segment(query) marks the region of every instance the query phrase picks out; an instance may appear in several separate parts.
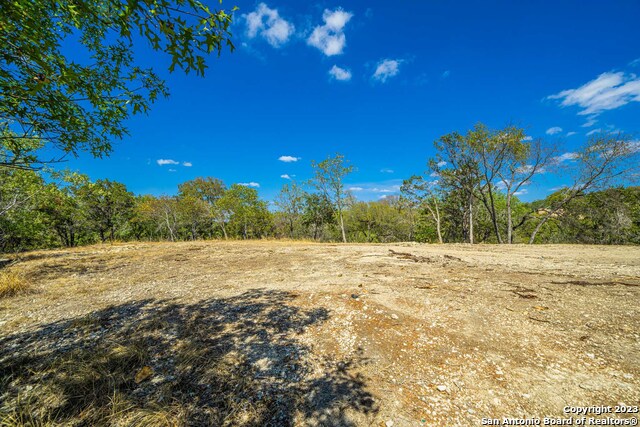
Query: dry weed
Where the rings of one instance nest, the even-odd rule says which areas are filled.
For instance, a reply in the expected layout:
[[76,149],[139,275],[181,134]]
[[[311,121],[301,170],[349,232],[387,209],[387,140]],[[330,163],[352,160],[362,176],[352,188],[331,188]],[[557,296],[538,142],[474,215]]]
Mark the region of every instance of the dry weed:
[[0,298],[9,297],[25,293],[29,291],[31,287],[29,282],[25,278],[22,274],[14,271],[0,271]]

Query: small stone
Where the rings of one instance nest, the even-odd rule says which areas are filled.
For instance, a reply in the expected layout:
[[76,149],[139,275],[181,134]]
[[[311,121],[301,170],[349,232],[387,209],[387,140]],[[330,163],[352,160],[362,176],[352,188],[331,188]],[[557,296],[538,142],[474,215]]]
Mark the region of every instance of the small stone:
[[391,420],[387,420],[385,424],[386,426],[387,427],[392,427],[394,425],[394,421]]
[[447,391],[447,387],[444,385],[438,385],[437,388],[439,391],[443,392]]
[[396,320],[400,318],[394,313],[395,314],[391,314],[391,318]]

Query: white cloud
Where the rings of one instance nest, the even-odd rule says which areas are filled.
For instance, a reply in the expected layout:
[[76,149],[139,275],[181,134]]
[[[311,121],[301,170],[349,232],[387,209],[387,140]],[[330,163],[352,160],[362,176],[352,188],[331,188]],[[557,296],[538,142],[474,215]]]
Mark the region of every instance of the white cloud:
[[567,133],[567,136],[572,136],[576,134],[577,134],[577,132],[571,131]]
[[445,161],[441,161],[437,163],[438,168],[439,167],[443,167],[447,165],[447,162]]
[[190,162],[184,162],[181,164],[185,167],[191,167],[194,165]]
[[335,79],[341,81],[347,81],[351,80],[352,76],[351,72],[349,69],[345,69],[341,68],[336,65],[335,65],[330,69],[329,74]]
[[168,169],[169,172],[176,172],[176,169]]
[[387,173],[391,174],[394,173],[394,170],[387,168],[383,168],[379,171],[382,173]]
[[281,156],[277,159],[280,161],[288,163],[291,162],[296,162],[302,159],[300,158],[302,157],[286,156]]
[[395,76],[399,73],[399,66],[402,61],[400,60],[385,59],[378,63],[377,67],[373,75],[373,79],[379,81],[383,83],[388,79]]
[[563,154],[554,158],[555,162],[558,163],[562,163],[562,162],[576,159],[579,156],[575,153],[571,152],[567,152]]
[[521,140],[524,141],[532,141],[533,139],[533,137],[531,136],[526,136]]
[[439,173],[434,171],[435,172],[431,172],[429,176],[432,177],[436,178],[441,176],[440,175]]
[[342,54],[343,50],[346,45],[346,37],[343,31],[346,25],[352,17],[354,15],[339,8],[333,11],[325,9],[323,15],[324,25],[316,26],[307,40],[308,44],[317,48],[323,52],[327,56]]
[[347,189],[349,190],[347,191],[353,191],[355,192],[362,191],[365,189],[361,187],[351,187]]
[[170,159],[159,159],[155,162],[157,162],[157,164],[161,166],[166,165],[178,165],[179,163],[180,162]]
[[291,176],[287,174],[282,174],[284,175],[279,176],[284,179],[291,180],[292,178]]
[[526,195],[528,192],[529,191],[525,188],[522,189],[514,193],[513,194],[517,196],[522,195]]
[[615,109],[634,101],[640,103],[640,78],[634,74],[627,74],[623,72],[607,72],[602,74],[595,79],[575,89],[569,89],[547,97],[550,99],[557,99],[561,100],[560,105],[564,107],[571,106],[578,106],[582,108],[578,115],[596,115],[604,111]]
[[247,33],[248,38],[254,38],[259,35],[267,41],[272,46],[277,48],[286,43],[293,34],[295,30],[294,25],[282,18],[281,18],[277,9],[271,9],[264,3],[260,3],[254,11],[242,16],[246,19]]
[[260,184],[256,182],[250,182],[246,183],[239,183],[239,185],[250,187],[259,188],[260,186]]
[[588,118],[587,122],[586,122],[580,127],[590,127],[596,124],[598,120],[596,120],[594,116]]
[[451,73],[449,70],[447,70],[442,73],[442,78],[445,79],[449,77]]
[[600,128],[596,128],[598,129],[594,129],[586,133],[587,136],[590,136],[595,134],[598,133],[602,132],[602,129]]
[[551,135],[553,135],[559,133],[563,131],[564,130],[560,127],[554,126],[556,127],[552,127],[546,130],[546,134]]

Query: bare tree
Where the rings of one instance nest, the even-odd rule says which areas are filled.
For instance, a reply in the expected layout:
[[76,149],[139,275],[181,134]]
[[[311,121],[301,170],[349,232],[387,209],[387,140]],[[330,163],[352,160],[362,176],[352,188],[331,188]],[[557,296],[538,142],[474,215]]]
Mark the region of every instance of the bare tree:
[[289,227],[290,237],[292,240],[295,236],[295,224],[301,215],[304,206],[305,194],[304,190],[294,182],[290,184],[284,184],[280,192],[276,197],[275,202],[276,206],[281,209],[285,216]]
[[427,181],[421,176],[415,175],[404,181],[401,187],[401,193],[402,197],[406,202],[410,210],[424,208],[429,212],[436,226],[436,230],[439,243],[443,243],[441,228],[441,218],[439,206],[439,199],[440,197],[438,183],[437,181]]
[[342,236],[342,240],[345,244],[347,241],[344,223],[343,212],[346,205],[345,201],[348,195],[344,188],[343,178],[353,171],[353,166],[347,166],[348,161],[345,160],[344,156],[336,153],[335,157],[330,157],[319,163],[312,161],[312,166],[314,169],[314,176],[312,183],[327,199],[331,201],[336,212],[337,213]]
[[506,244],[513,244],[514,227],[512,209],[513,199],[525,186],[529,185],[536,174],[543,173],[554,157],[557,150],[546,148],[541,140],[536,140],[526,144],[520,137],[520,143],[514,144],[502,161],[502,166],[498,169],[497,174],[506,194],[507,239]]
[[581,150],[575,153],[568,153],[561,157],[555,158],[555,163],[559,164],[562,160],[569,159],[570,163],[568,173],[573,176],[571,187],[567,187],[542,210],[544,213],[531,235],[529,243],[533,244],[540,229],[552,218],[557,216],[571,201],[588,193],[616,183],[622,183],[635,176],[639,168],[640,142],[631,140],[629,136],[621,134],[601,133],[590,138]]

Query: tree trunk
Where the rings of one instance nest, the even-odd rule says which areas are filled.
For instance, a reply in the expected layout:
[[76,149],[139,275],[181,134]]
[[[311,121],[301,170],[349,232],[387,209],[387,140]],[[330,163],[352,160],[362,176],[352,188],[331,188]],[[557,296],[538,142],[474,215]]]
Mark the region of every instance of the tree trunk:
[[436,211],[436,227],[438,239],[440,244],[443,244],[443,240],[441,230],[441,220],[438,206],[437,199],[434,198],[434,202]]
[[469,242],[470,244],[474,244],[474,240],[473,219],[473,197],[472,195],[469,199]]
[[550,214],[547,215],[549,216],[547,216],[537,225],[532,234],[529,241],[529,244],[533,244],[535,240],[537,234],[542,227],[548,220],[550,218]]
[[513,231],[512,217],[511,204],[511,194],[507,193],[506,207],[507,213],[507,244],[512,244],[513,242],[513,235],[512,237]]
[[340,209],[339,214],[340,224],[342,236],[343,243],[347,243],[347,241],[344,224],[342,212]]

